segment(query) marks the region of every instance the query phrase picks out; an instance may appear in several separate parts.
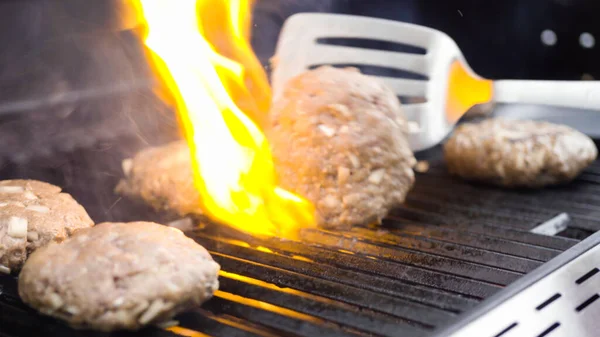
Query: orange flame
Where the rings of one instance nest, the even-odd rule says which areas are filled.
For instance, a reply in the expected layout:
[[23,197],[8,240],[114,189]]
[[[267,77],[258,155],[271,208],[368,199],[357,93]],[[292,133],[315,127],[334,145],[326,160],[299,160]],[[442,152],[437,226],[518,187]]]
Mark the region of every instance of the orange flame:
[[146,29],[144,40],[147,47],[152,51],[151,58],[155,70],[163,80],[170,95],[173,99],[191,151],[195,183],[202,200],[202,209],[215,220],[252,234],[285,236],[293,234],[300,227],[314,226],[314,206],[308,201],[277,186],[276,176],[268,142],[259,127],[270,105],[271,93],[265,72],[252,51],[249,41],[251,2],[247,0],[136,0],[137,12]]

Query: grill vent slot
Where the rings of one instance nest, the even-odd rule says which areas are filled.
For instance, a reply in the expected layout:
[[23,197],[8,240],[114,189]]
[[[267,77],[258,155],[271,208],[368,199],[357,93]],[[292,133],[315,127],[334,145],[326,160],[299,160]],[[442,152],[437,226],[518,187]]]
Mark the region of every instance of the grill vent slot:
[[540,311],[541,310],[553,302],[561,297],[561,293],[557,293],[536,307],[536,310]]
[[540,334],[536,337],[541,337],[548,336],[549,334],[560,326],[560,324],[561,323],[557,322],[555,323],[545,330]]
[[575,310],[578,312],[580,312],[594,302],[599,298],[600,298],[600,295],[596,294],[593,295],[593,296],[588,299],[578,306],[577,306]]
[[599,268],[595,268],[593,269],[575,281],[575,283],[579,285],[583,283],[590,278],[599,272]]
[[514,322],[499,333],[494,336],[495,337],[500,337],[504,335],[509,331],[518,325],[518,323],[516,322]]

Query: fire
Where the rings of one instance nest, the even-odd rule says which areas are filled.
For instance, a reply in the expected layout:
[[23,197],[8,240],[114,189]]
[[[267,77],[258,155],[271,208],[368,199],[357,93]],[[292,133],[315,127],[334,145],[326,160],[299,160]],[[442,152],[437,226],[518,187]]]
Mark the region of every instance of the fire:
[[145,24],[144,41],[150,52],[153,67],[165,84],[169,96],[173,99],[183,130],[191,151],[195,184],[201,196],[203,210],[215,220],[252,234],[285,236],[293,234],[297,229],[314,225],[314,206],[308,201],[277,186],[276,176],[269,145],[259,126],[270,106],[271,93],[266,74],[249,45],[251,6],[250,0],[135,0],[138,17]]

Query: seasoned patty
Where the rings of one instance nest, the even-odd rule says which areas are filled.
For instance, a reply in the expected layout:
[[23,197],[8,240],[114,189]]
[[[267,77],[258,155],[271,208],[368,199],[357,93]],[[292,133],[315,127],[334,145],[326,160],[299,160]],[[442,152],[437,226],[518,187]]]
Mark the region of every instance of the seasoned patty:
[[125,179],[121,180],[115,189],[117,193],[135,200],[139,200],[149,205],[157,211],[165,211],[180,216],[192,214],[201,214],[200,205],[200,196],[194,184],[190,151],[186,141],[182,140],[158,147],[146,149],[136,154],[134,158],[125,160],[123,164]]
[[485,117],[489,117],[492,113],[496,106],[497,105],[493,102],[487,102],[489,103],[485,103],[477,105],[476,105],[471,108],[465,113],[464,117],[470,119]]
[[402,203],[414,182],[413,166],[416,162],[407,140],[407,124],[399,102],[394,93],[381,82],[366,76],[353,69],[341,69],[330,67],[321,67],[292,78],[286,85],[280,96],[275,99],[270,114],[266,135],[271,145],[279,182],[282,187],[306,198],[315,204],[318,224],[323,227],[347,227],[353,225],[380,222],[390,209]]
[[124,329],[135,330],[149,324],[156,324],[170,320],[174,315],[202,303],[211,297],[218,286],[217,278],[220,267],[203,247],[184,235],[180,230],[148,222],[103,223],[89,229],[82,230],[60,244],[54,243],[37,250],[26,263],[19,277],[19,295],[25,303],[45,314],[64,320],[75,327],[109,331]]
[[6,180],[0,182],[0,273],[9,273],[19,271],[27,258],[33,251],[53,241],[63,241],[78,229],[90,227],[94,224],[83,207],[79,204],[67,193],[61,193],[61,188],[44,182],[32,180]]
[[458,126],[444,146],[445,159],[450,172],[466,179],[486,182],[508,187],[539,187],[571,181],[597,157],[597,149],[593,141],[587,136],[569,127],[540,121],[518,120],[506,120],[497,118],[486,120],[480,123],[468,123]]

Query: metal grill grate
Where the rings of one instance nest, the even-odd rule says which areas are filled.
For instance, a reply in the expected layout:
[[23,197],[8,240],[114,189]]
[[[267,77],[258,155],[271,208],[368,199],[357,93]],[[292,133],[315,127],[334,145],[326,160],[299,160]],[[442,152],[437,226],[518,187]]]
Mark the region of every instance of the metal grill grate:
[[[151,329],[138,334],[146,336],[274,336],[428,336],[436,329],[457,322],[460,314],[574,245],[578,240],[560,236],[546,236],[528,232],[533,228],[561,213],[569,214],[569,228],[585,233],[599,229],[600,196],[600,162],[596,162],[581,178],[569,185],[536,191],[512,191],[466,183],[451,177],[444,170],[440,149],[422,155],[431,163],[431,170],[417,176],[417,183],[405,206],[393,212],[382,226],[365,226],[346,231],[308,230],[299,241],[261,240],[245,236],[221,226],[206,224],[188,234],[208,249],[222,267],[221,286],[214,298],[200,308],[178,316],[180,325],[170,331]],[[59,158],[38,158],[25,165],[8,165],[0,172],[4,178],[24,177],[41,179],[63,186],[87,207],[95,221],[140,219],[157,220],[160,216],[113,196],[112,189],[120,175],[120,160],[131,153],[138,144],[123,148],[122,144],[135,142],[121,139],[119,150],[104,143],[87,150],[76,150]],[[0,336],[88,336],[86,332],[72,330],[52,319],[40,316],[24,306],[18,298],[15,279],[4,276],[0,278]]]

